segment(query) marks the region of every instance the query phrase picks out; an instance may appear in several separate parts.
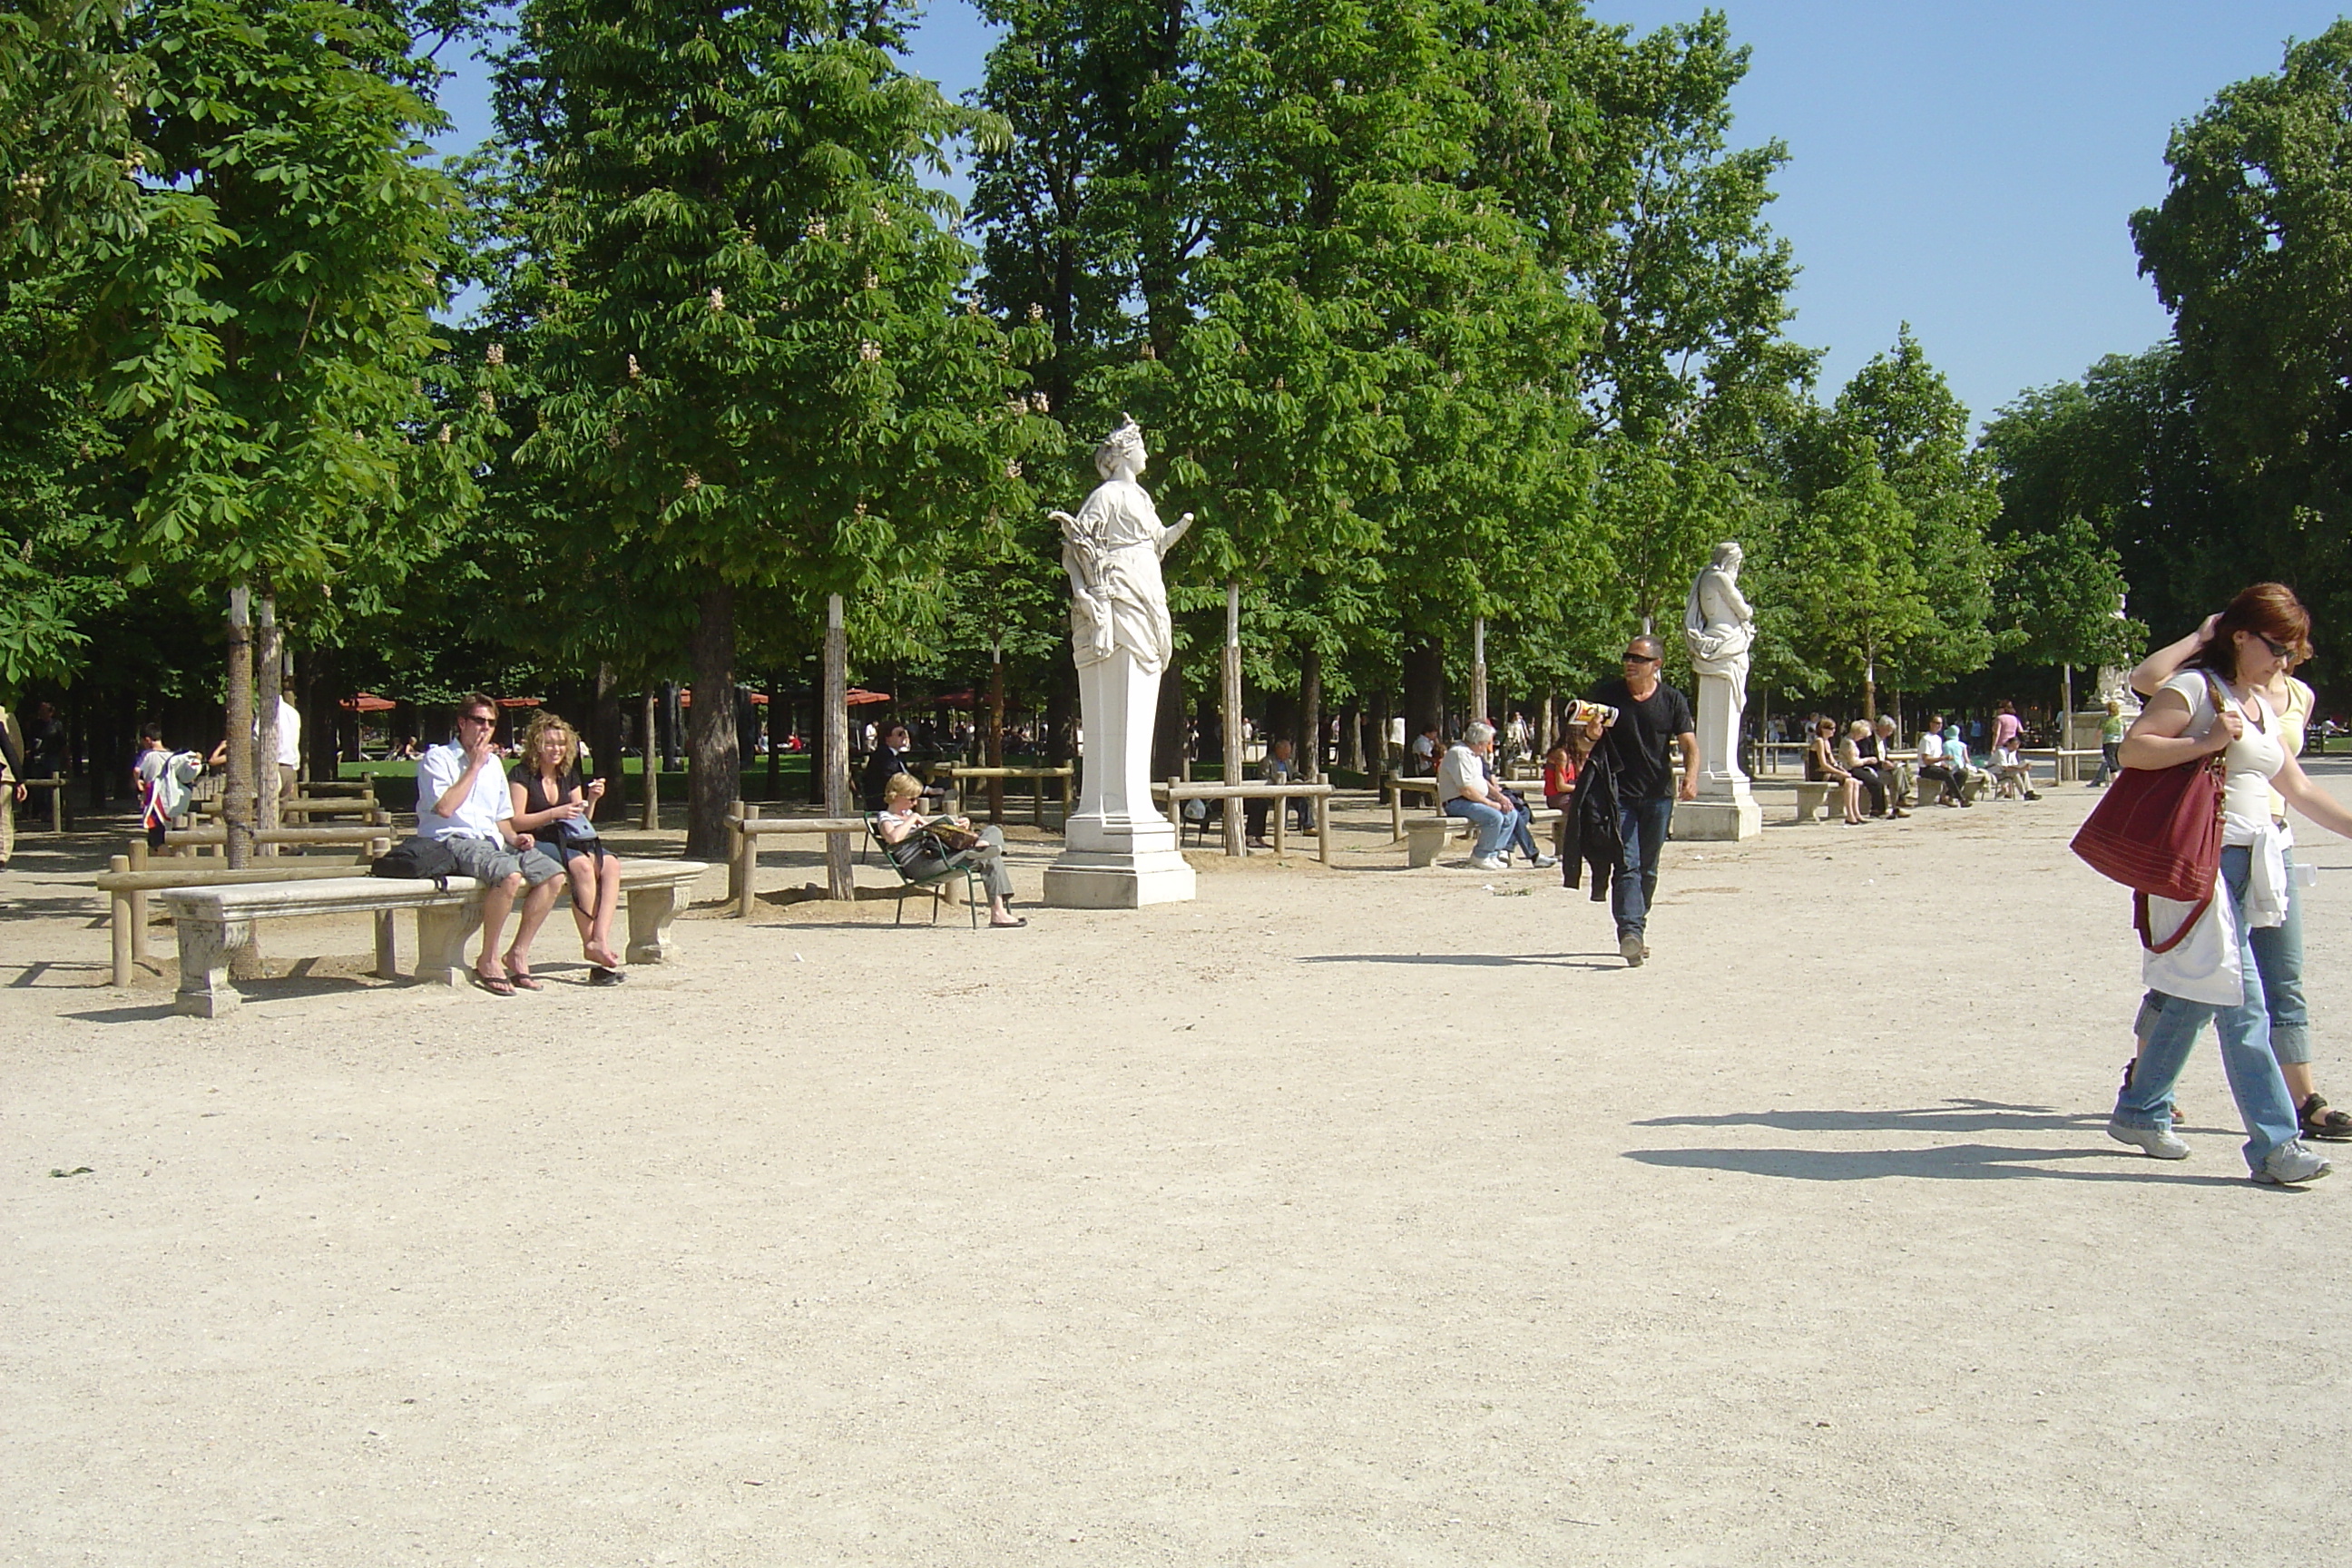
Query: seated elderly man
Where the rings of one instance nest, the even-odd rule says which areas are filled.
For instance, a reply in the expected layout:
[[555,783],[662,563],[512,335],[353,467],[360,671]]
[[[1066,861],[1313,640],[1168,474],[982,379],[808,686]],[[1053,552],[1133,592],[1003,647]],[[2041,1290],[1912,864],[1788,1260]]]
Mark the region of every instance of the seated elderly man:
[[1495,730],[1481,721],[1469,724],[1462,740],[1447,751],[1438,768],[1440,805],[1444,814],[1471,821],[1476,833],[1471,867],[1488,871],[1508,869],[1508,849],[1516,846],[1538,868],[1558,864],[1554,858],[1538,852],[1533,838],[1529,816],[1522,805],[1492,778],[1488,762],[1495,746]]
[[[494,700],[473,692],[457,704],[457,739],[427,750],[417,765],[417,836],[441,844],[452,853],[460,873],[486,884],[482,905],[482,944],[475,973],[478,983],[493,994],[510,997],[517,987],[537,991],[544,986],[528,967],[531,942],[550,912],[565,874],[559,859],[531,852],[534,837],[512,829],[513,798],[494,740],[498,713]],[[529,889],[513,942],[501,958],[497,946],[508,915],[526,884]]]
[[[1917,774],[1922,783],[1924,805],[1926,783],[1933,783],[1940,787],[1939,803],[1947,806],[1972,805],[1973,802],[1966,797],[1966,763],[1957,777],[1947,763],[1947,740],[1944,721],[1941,715],[1931,715],[1917,742]],[[1961,743],[1961,754],[1965,758],[1965,743]]]

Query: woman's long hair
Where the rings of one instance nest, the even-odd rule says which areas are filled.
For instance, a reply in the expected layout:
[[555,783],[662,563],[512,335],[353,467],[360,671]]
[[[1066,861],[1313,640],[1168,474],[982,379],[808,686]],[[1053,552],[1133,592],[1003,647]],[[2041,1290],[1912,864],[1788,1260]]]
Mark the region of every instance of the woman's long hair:
[[576,730],[558,715],[542,709],[535,713],[527,725],[522,740],[522,762],[533,774],[541,771],[540,743],[550,732],[560,732],[563,740],[563,753],[556,771],[559,777],[572,770],[577,763],[580,743]]
[[2256,584],[2240,591],[2221,615],[2209,641],[2187,660],[2184,668],[2206,669],[2230,681],[2237,679],[2238,653],[2234,634],[2244,630],[2308,658],[2311,616],[2290,587],[2274,582]]

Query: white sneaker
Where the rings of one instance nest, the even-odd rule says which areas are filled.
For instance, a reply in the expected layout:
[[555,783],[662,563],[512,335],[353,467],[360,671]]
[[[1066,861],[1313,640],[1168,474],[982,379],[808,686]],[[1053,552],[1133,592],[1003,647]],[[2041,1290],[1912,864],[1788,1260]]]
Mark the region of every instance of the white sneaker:
[[1474,857],[1468,862],[1471,868],[1490,872],[1508,870],[1507,863],[1493,857]]
[[2284,1185],[2298,1184],[2325,1177],[2332,1172],[2332,1163],[2310,1150],[2299,1139],[2290,1141],[2273,1149],[2261,1170],[2252,1173],[2253,1180],[2260,1184]]
[[2187,1159],[2191,1152],[2191,1147],[2168,1129],[2146,1128],[2129,1125],[2111,1121],[2106,1129],[2108,1135],[2117,1142],[2138,1148],[2152,1157],[2166,1160]]
[[1532,866],[1536,868],[1551,868],[1558,865],[1558,858],[1547,854],[1539,854],[1533,859]]

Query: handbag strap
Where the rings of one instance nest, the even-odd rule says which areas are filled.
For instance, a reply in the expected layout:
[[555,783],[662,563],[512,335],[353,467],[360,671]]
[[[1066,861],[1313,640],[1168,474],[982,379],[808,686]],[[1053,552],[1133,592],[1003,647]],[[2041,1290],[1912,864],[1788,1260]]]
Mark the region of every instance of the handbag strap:
[[2152,940],[2149,899],[2146,893],[2134,892],[2134,925],[2145,949],[2151,953],[2160,955],[2170,952],[2180,943],[2204,916],[2213,900],[2214,895],[2210,891],[2190,910],[2169,937],[2161,945]]

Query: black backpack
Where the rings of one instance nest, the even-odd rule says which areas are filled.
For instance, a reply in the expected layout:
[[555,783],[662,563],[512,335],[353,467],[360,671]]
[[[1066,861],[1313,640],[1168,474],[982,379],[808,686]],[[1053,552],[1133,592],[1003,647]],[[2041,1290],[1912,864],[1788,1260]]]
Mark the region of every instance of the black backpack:
[[442,892],[448,890],[448,879],[460,873],[455,854],[442,842],[412,836],[371,863],[370,874],[376,877],[409,879],[432,879]]

